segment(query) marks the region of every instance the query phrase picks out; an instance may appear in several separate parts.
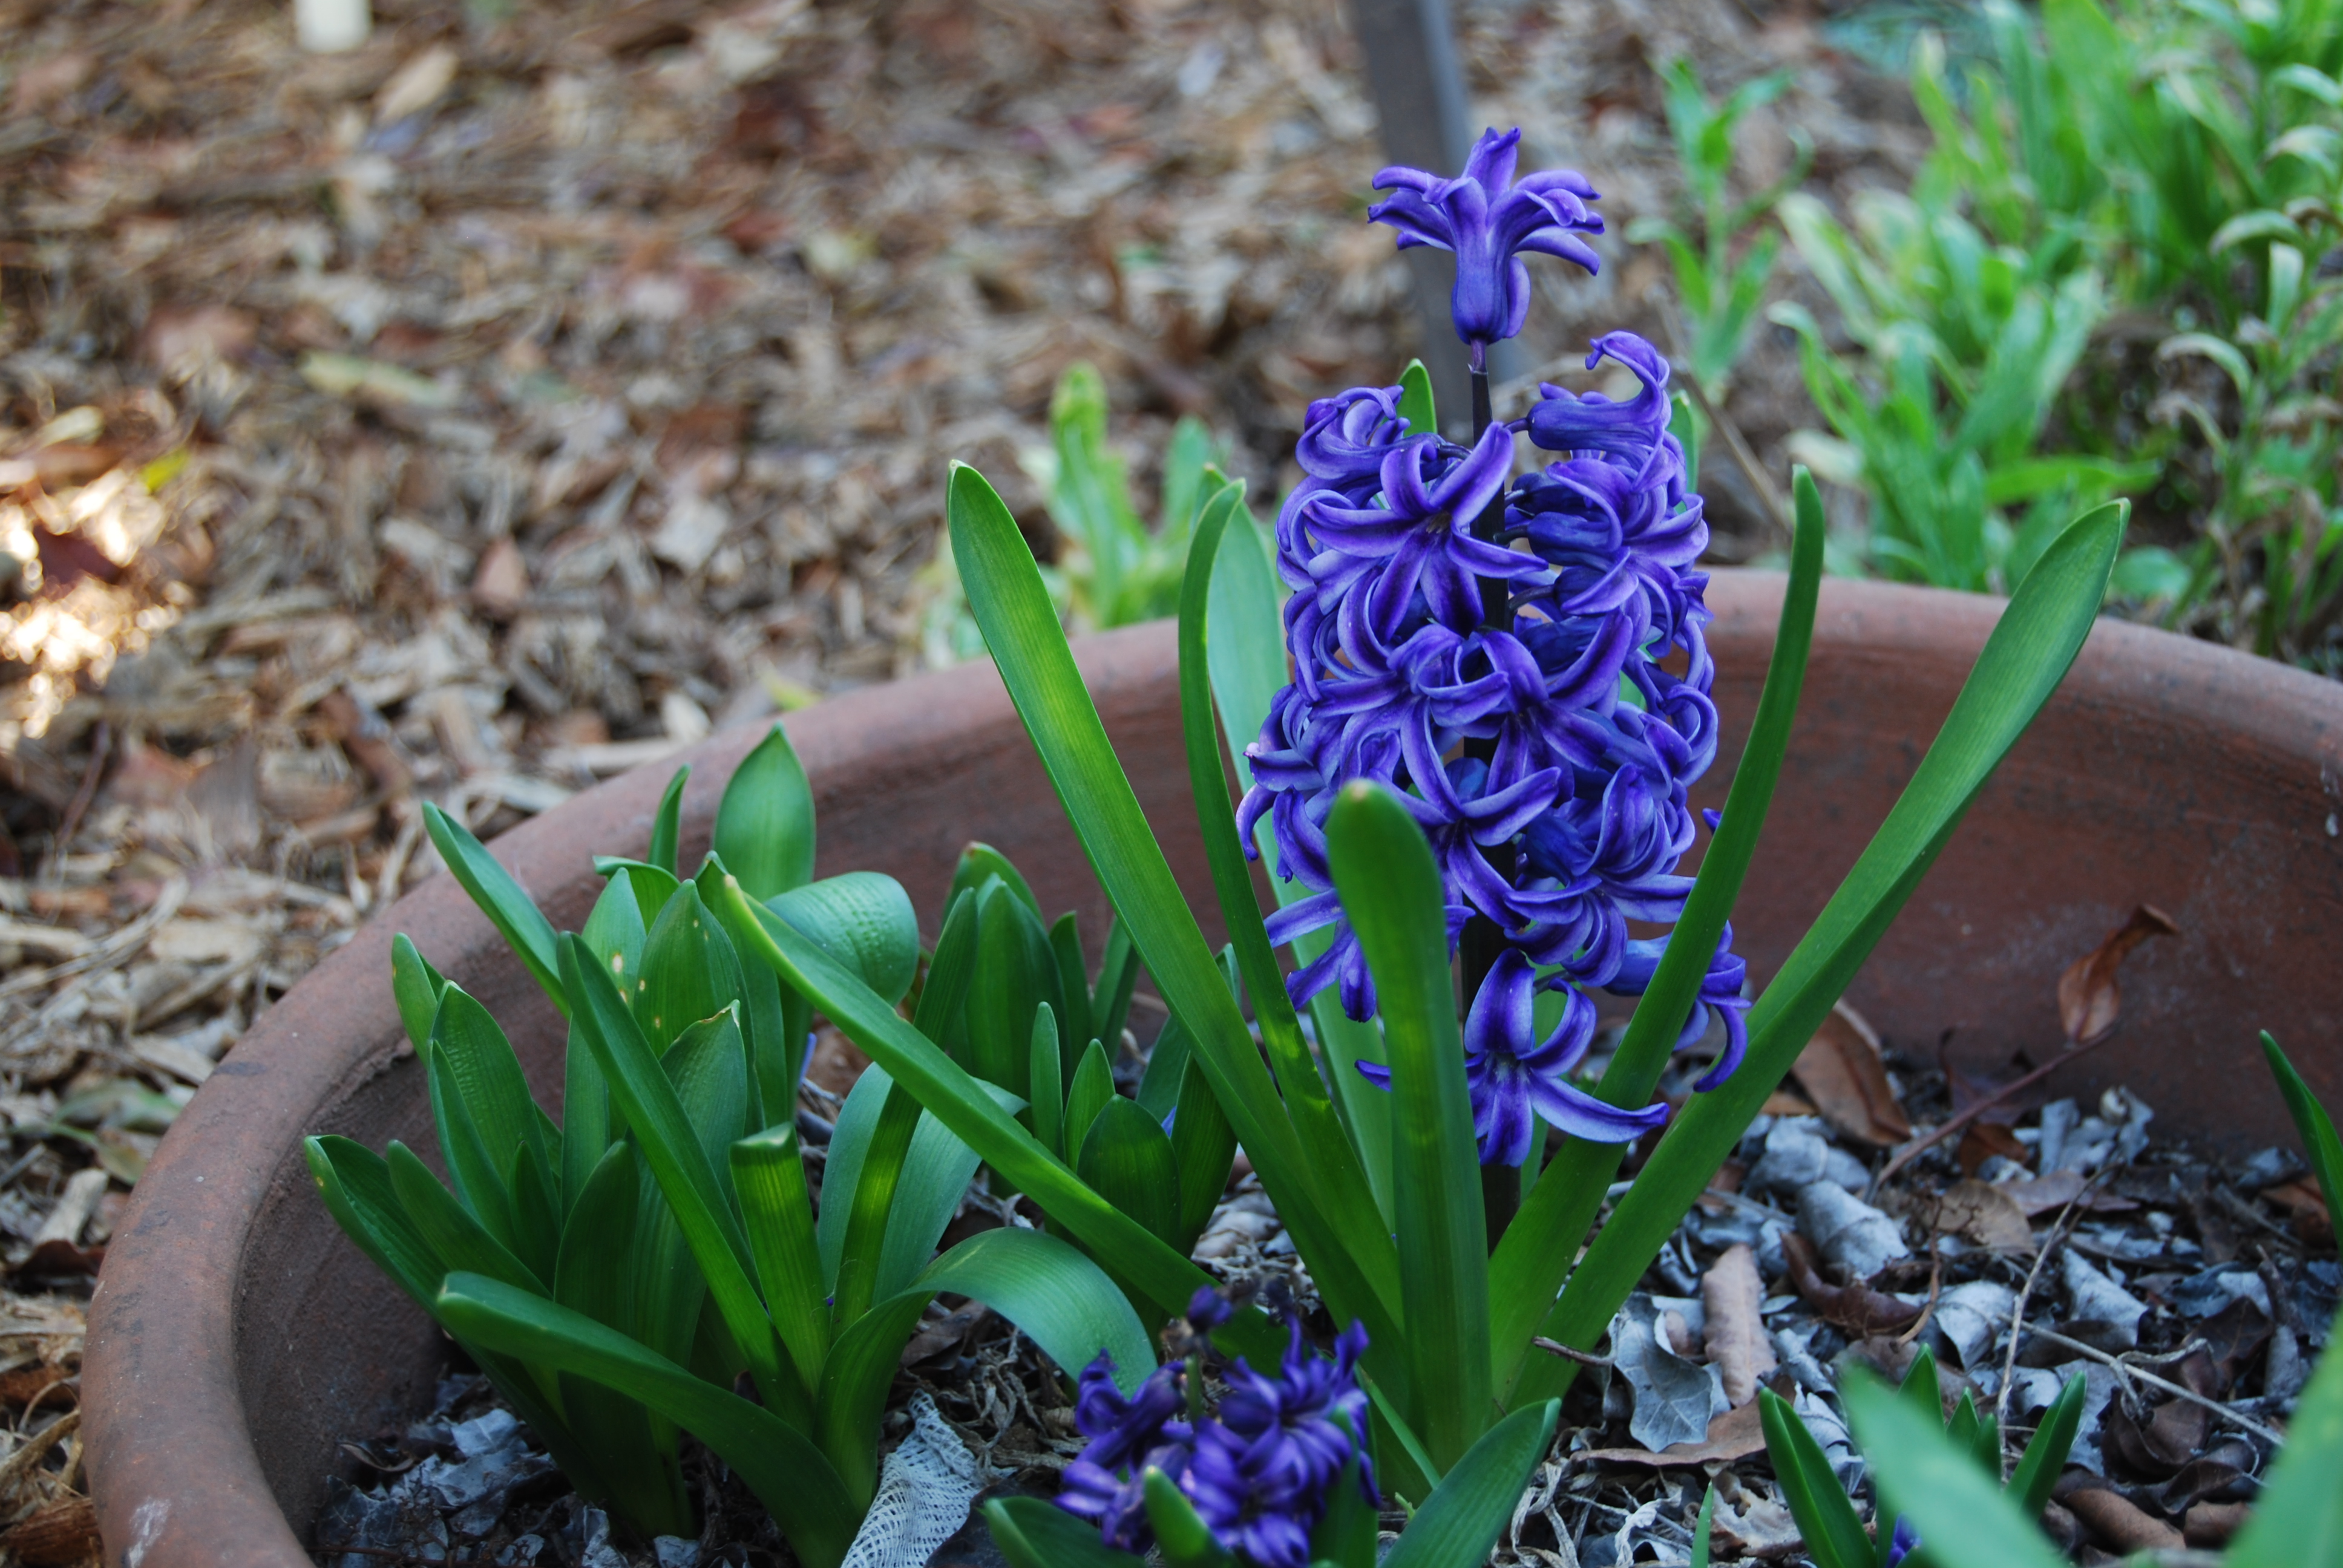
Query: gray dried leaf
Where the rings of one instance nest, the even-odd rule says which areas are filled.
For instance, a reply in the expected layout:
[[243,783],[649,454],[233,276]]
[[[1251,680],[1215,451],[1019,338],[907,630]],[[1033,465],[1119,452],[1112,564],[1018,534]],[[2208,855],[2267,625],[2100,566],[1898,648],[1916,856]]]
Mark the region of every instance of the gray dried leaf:
[[1890,1261],[1911,1255],[1895,1219],[1864,1202],[1833,1181],[1818,1181],[1800,1189],[1797,1200],[1799,1229],[1849,1281],[1869,1280]]
[[2061,1254],[2062,1273],[2070,1305],[2068,1332],[2106,1350],[2127,1350],[2137,1346],[2137,1324],[2148,1307],[2070,1247]]
[[1715,1369],[1678,1356],[1659,1335],[1659,1309],[1650,1295],[1639,1292],[1631,1297],[1611,1324],[1612,1361],[1633,1392],[1634,1410],[1628,1429],[1635,1441],[1654,1451],[1704,1437],[1712,1418],[1732,1408]]
[[1994,1280],[1980,1280],[1948,1287],[1941,1293],[1933,1320],[1965,1369],[1978,1370],[1988,1361],[1994,1345],[2009,1324],[2015,1306],[2015,1294],[2009,1286]]

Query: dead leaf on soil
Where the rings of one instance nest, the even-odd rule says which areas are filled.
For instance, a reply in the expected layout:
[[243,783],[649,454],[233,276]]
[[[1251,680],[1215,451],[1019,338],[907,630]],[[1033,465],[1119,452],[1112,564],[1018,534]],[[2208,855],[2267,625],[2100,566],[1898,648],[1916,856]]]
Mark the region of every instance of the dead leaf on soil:
[[2034,1241],[2026,1212],[2006,1190],[1968,1177],[1950,1187],[1940,1201],[1934,1224],[1939,1231],[1958,1235],[1989,1250],[2011,1251],[2031,1250]]
[[2323,1194],[2310,1178],[2298,1178],[2264,1189],[2258,1195],[2287,1212],[2298,1237],[2313,1246],[2330,1244],[2334,1239],[2334,1225]]
[[2057,992],[2061,1020],[2069,1043],[2079,1045],[2100,1039],[2115,1028],[2119,1019],[2121,1000],[2117,976],[2122,962],[2132,950],[2153,935],[2178,935],[2179,929],[2170,917],[2151,905],[2138,904],[2124,925],[2106,938],[2093,952],[2071,964],[2060,977]]
[[1916,1322],[1924,1310],[1924,1303],[1907,1302],[1861,1285],[1843,1286],[1833,1285],[1820,1275],[1815,1245],[1800,1233],[1789,1232],[1782,1240],[1792,1279],[1801,1296],[1828,1322],[1859,1338],[1872,1334],[1898,1333]]
[[2024,1165],[2031,1157],[2032,1150],[2017,1139],[2007,1126],[1981,1117],[1966,1127],[1956,1151],[1956,1160],[1965,1175],[1975,1175],[1988,1159],[1998,1156]]
[[1913,1129],[1888,1081],[1877,1035],[1860,1015],[1843,1000],[1836,1004],[1805,1048],[1792,1071],[1822,1114],[1836,1130],[1876,1147],[1888,1147],[1912,1136]]
[[1746,1243],[1737,1243],[1726,1249],[1703,1276],[1702,1292],[1705,1312],[1704,1342],[1707,1360],[1718,1369],[1729,1402],[1737,1408],[1752,1401],[1762,1380],[1777,1368],[1777,1357],[1760,1315],[1764,1289],[1753,1251]]
[[1657,1452],[1636,1448],[1592,1450],[1576,1456],[1581,1459],[1661,1469],[1735,1462],[1764,1452],[1765,1445],[1759,1408],[1752,1400],[1712,1419],[1705,1435],[1699,1441],[1675,1443]]

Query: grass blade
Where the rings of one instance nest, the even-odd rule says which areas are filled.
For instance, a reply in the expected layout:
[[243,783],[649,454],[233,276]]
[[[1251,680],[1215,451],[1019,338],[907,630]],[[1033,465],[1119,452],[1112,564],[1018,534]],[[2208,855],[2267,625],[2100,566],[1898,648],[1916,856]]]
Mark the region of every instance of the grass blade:
[[2062,1473],[2068,1453],[2078,1432],[2087,1391],[2086,1380],[2080,1374],[2069,1379],[2039,1422],[2006,1487],[2028,1521],[2038,1521]]
[[[1912,1402],[1857,1372],[1842,1384],[1842,1397],[1882,1495],[1879,1518],[1907,1517],[1926,1549],[1932,1542],[1943,1543],[1937,1555],[2006,1568],[2059,1568],[2064,1560],[2017,1506],[1946,1432],[1940,1419],[1924,1415]],[[2289,1554],[2288,1563],[2302,1563],[2311,1559]]]
[[2259,1036],[2265,1055],[2299,1136],[2330,1214],[2343,1215],[2343,1139],[2339,1139],[2333,1121],[2315,1097],[2272,1036],[2266,1031]]
[[[1794,477],[1796,520],[1789,579],[1762,695],[1724,813],[1666,952],[1597,1091],[1611,1104],[1635,1108],[1650,1101],[1736,898],[1762,832],[1789,741],[1809,654],[1822,570],[1825,530],[1819,496],[1810,475],[1801,467]],[[1625,1146],[1568,1138],[1524,1201],[1491,1261],[1496,1387],[1509,1389],[1523,1373],[1531,1339],[1547,1312],[1618,1169]],[[1555,1394],[1566,1382],[1540,1356],[1521,1397]]]
[[1873,1568],[1874,1544],[1822,1450],[1791,1406],[1769,1390],[1760,1390],[1759,1398],[1768,1454],[1785,1500],[1799,1527],[1807,1550],[1820,1568]]
[[1356,933],[1374,981],[1392,1071],[1393,1154],[1401,1280],[1416,1424],[1436,1462],[1451,1467],[1486,1427],[1490,1417],[1488,1251],[1473,1116],[1455,1007],[1443,883],[1423,833],[1395,796],[1381,786],[1359,781],[1344,788],[1327,820],[1328,860],[1345,915]]
[[1558,1401],[1514,1412],[1493,1427],[1472,1446],[1426,1499],[1382,1563],[1380,1568],[1449,1568],[1484,1562],[1513,1513],[1532,1473],[1552,1442],[1559,1413]]

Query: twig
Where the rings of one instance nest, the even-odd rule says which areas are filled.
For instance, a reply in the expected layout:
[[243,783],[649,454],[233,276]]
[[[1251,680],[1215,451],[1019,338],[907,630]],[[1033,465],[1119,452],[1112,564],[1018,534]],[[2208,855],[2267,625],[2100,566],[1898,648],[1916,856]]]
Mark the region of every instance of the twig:
[[[0,999],[40,989],[59,980],[116,966],[140,949],[157,928],[175,915],[187,894],[188,885],[184,877],[175,877],[166,883],[152,910],[84,955],[46,969],[23,971],[0,983]],[[20,1023],[0,1043],[0,1049],[5,1049],[29,1030]],[[44,1005],[44,1011],[64,1000],[65,992]]]
[[77,1430],[83,1412],[76,1408],[29,1438],[0,1465],[0,1494],[7,1492],[54,1446]]
[[[1786,540],[1795,535],[1791,513],[1779,490],[1733,419],[1712,402],[1697,377],[1687,372],[1681,380],[1704,417],[1723,435],[1728,452],[1765,508],[1781,536]],[[1673,297],[1660,292],[1661,307],[1673,353],[1688,366],[1690,357],[1678,308]]]
[[2010,1338],[1996,1398],[1995,1419],[2006,1444],[2007,1409],[2026,1310],[2040,1274],[2064,1241],[2073,1221],[2081,1210],[2081,1204],[2108,1168],[2103,1167],[2101,1171],[2093,1175],[2062,1211],[2027,1274],[2014,1303],[2009,1328]]
[[1574,1348],[1555,1340],[1544,1336],[1536,1336],[1532,1342],[1535,1348],[1585,1366],[1607,1370],[1614,1365],[1610,1359]]
[[2047,1063],[2031,1070],[1900,1147],[1871,1183],[1865,1197],[1875,1197],[1887,1181],[1923,1151],[1966,1127],[1984,1113],[2097,1048],[2115,1034],[2110,1032],[2069,1048]]
[[1930,1241],[1931,1269],[1930,1289],[1920,1315],[1909,1329],[1898,1336],[1896,1342],[1900,1345],[1908,1344],[1923,1332],[1932,1319],[1941,1293],[1944,1274],[1941,1234],[1932,1231]]
[[2234,1408],[2137,1367],[2114,1355],[2054,1332],[2037,1327],[2028,1332],[2114,1369],[2121,1377],[2135,1378],[2213,1412],[2277,1448],[2283,1443],[2284,1434],[2238,1413]]

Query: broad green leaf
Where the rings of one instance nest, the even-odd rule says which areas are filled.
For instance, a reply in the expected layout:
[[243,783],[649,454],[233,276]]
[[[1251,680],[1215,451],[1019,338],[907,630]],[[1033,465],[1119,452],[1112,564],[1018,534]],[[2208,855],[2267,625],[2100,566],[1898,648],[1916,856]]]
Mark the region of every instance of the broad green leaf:
[[[1597,1091],[1613,1105],[1634,1108],[1649,1102],[1696,994],[1759,840],[1793,728],[1811,644],[1826,532],[1819,493],[1804,467],[1795,472],[1795,524],[1791,568],[1775,646],[1747,744],[1733,778],[1725,811],[1662,960]],[[1510,1390],[1520,1377],[1516,1401],[1559,1393],[1569,1379],[1557,1372],[1557,1357],[1525,1357],[1619,1167],[1624,1147],[1568,1138],[1525,1199],[1490,1261],[1496,1387]]]
[[1166,1020],[1150,1050],[1135,1098],[1141,1107],[1160,1119],[1172,1115],[1193,1057],[1187,1034],[1176,1017]]
[[843,1325],[834,1338],[815,1404],[814,1433],[858,1506],[867,1507],[876,1488],[879,1424],[907,1342],[915,1332],[934,1292],[914,1289],[880,1298],[851,1322]]
[[1940,732],[1881,829],[1748,1015],[1749,1051],[1732,1081],[1694,1101],[1681,1114],[1594,1243],[1544,1332],[1581,1349],[1594,1342],[1803,1048],[1951,837],[1970,803],[2063,678],[2095,620],[2122,533],[2127,506],[2117,501],[2096,509],[2073,524],[2046,552],[2010,600]]
[[[977,1152],[931,1112],[920,1115],[889,1218],[875,1292],[882,1296],[908,1288],[932,1258],[980,1161]],[[1012,1115],[1025,1108],[1021,1098],[994,1085],[987,1089],[1001,1110]]]
[[559,1011],[568,1012],[568,1001],[561,989],[555,930],[515,879],[465,827],[436,805],[427,802],[422,810],[430,839],[457,880],[498,929]]
[[[1364,1261],[1352,1255],[1315,1197],[1316,1185],[1293,1127],[1280,1112],[1275,1089],[1242,1016],[1215,971],[1212,959],[1117,759],[1069,649],[1034,561],[1006,508],[979,473],[963,465],[952,470],[947,510],[955,555],[986,642],[1094,869],[1171,1010],[1185,1025],[1218,1096],[1338,1321],[1357,1316],[1368,1324],[1371,1359],[1392,1365],[1396,1342],[1396,1262],[1386,1245]],[[1162,1297],[1139,1275],[1117,1267],[1173,1312],[1185,1299]]]
[[2078,1432],[2087,1391],[2086,1380],[2079,1374],[2069,1379],[2044,1414],[2005,1488],[2028,1520],[2039,1520],[2063,1470],[2068,1453]]
[[[672,1440],[661,1442],[650,1413],[640,1402],[584,1377],[561,1373],[561,1408],[578,1442],[606,1462],[600,1467],[613,1493],[612,1505],[634,1528],[665,1533],[689,1533],[693,1513]],[[621,1332],[628,1332],[632,1316],[635,1222],[639,1198],[633,1151],[623,1142],[608,1149],[587,1181],[563,1231],[552,1292],[557,1303]]]
[[1179,1181],[1172,1142],[1160,1125],[1133,1101],[1111,1095],[1090,1125],[1080,1144],[1077,1171],[1089,1186],[1168,1243],[1178,1245],[1180,1226]]
[[478,1275],[449,1277],[439,1294],[439,1315],[458,1334],[501,1352],[593,1379],[649,1405],[697,1436],[736,1471],[768,1509],[794,1552],[810,1568],[837,1568],[861,1519],[830,1463],[805,1435],[766,1409],[709,1384],[594,1320]]
[[[1329,1563],[1336,1568],[1374,1568],[1378,1541],[1378,1510],[1363,1487],[1360,1447],[1354,1446],[1326,1496],[1326,1510],[1312,1532],[1309,1553],[1313,1563]],[[1353,1439],[1363,1439],[1364,1434],[1353,1432]]]
[[809,1393],[818,1389],[830,1335],[830,1311],[825,1298],[829,1293],[815,1233],[814,1220],[796,1127],[783,1121],[733,1144],[728,1158],[762,1295],[777,1329]]
[[[861,1165],[890,1099],[891,1080],[882,1070],[875,1075],[867,1068],[850,1088],[833,1124],[824,1164],[823,1190],[849,1195],[860,1190]],[[825,1284],[823,1295],[833,1295],[852,1211],[851,1202],[824,1202],[817,1218],[818,1246]]]
[[916,914],[901,884],[880,872],[855,871],[806,884],[766,901],[769,907],[855,970],[864,983],[893,1004],[907,995],[916,976],[920,949]]
[[1213,1094],[1200,1065],[1192,1057],[1186,1061],[1170,1136],[1178,1174],[1177,1224],[1171,1240],[1182,1251],[1192,1250],[1226,1188],[1237,1144],[1233,1130]]
[[1345,912],[1373,976],[1392,1072],[1394,1189],[1407,1352],[1413,1370],[1412,1415],[1435,1462],[1451,1466],[1486,1426],[1490,1411],[1488,1252],[1473,1117],[1454,1000],[1443,884],[1423,833],[1393,793],[1363,781],[1343,788],[1326,823],[1328,862]]
[[687,1028],[738,1002],[743,989],[738,959],[720,927],[709,916],[697,886],[686,883],[667,902],[650,930],[642,952],[640,983],[630,1000],[635,1019],[654,1051],[664,1051]]
[[[693,1128],[678,1093],[607,977],[575,936],[565,938],[560,948],[563,980],[578,1001],[583,1034],[679,1227],[769,1405],[779,1408],[796,1390],[793,1378],[785,1382],[772,1326],[749,1279],[749,1251],[702,1139],[714,1139],[717,1131]],[[722,1130],[719,1149],[727,1149],[744,1131],[738,1121]],[[722,1027],[734,1031],[731,1049],[738,1053],[737,1026],[727,1017]]]
[[[1880,1517],[1907,1516],[1924,1543],[1941,1543],[1962,1560],[1993,1563],[1997,1568],[2059,1568],[2064,1559],[2002,1491],[1945,1432],[1940,1418],[1925,1417],[1913,1404],[1857,1371],[1842,1382],[1842,1397],[1865,1457],[1875,1473],[1883,1501]],[[2299,1564],[2311,1559],[2290,1554],[2287,1562]]]
[[1036,1497],[1010,1496],[986,1501],[981,1507],[992,1539],[1012,1568],[1142,1568],[1142,1558],[1105,1546],[1098,1528]]
[[979,889],[990,878],[996,875],[1038,920],[1042,917],[1039,902],[1026,880],[1009,859],[989,845],[972,841],[962,850],[947,894],[947,905],[963,891]]
[[810,882],[814,873],[816,838],[815,809],[809,782],[779,721],[742,761],[727,785],[716,816],[711,849],[754,899],[766,900]]
[[1061,1065],[1058,1029],[1045,1004],[1036,1010],[1030,1044],[1029,1065],[1030,1091],[1028,1101],[1033,1132],[1044,1148],[1064,1159],[1067,1153],[1063,1128],[1066,1107],[1063,1091],[1067,1081]]
[[391,1187],[410,1223],[440,1259],[442,1271],[485,1273],[540,1295],[548,1293],[540,1277],[484,1228],[403,1143],[394,1140],[387,1149],[386,1162]]
[[527,1147],[539,1165],[549,1171],[550,1160],[526,1079],[505,1034],[484,1006],[457,986],[447,986],[432,1027],[432,1062],[444,1068],[450,1084],[460,1097],[500,1180],[514,1148]]
[[[1769,1390],[1761,1390],[1758,1395],[1768,1452],[1783,1497],[1800,1530],[1807,1551],[1820,1568],[1872,1568],[1875,1547],[1821,1449],[1790,1405]],[[1943,1442],[1940,1425],[1932,1435]]]
[[597,855],[593,862],[597,874],[614,879],[623,871],[634,891],[645,929],[656,921],[665,904],[680,884],[674,871],[639,860]]
[[681,799],[691,770],[686,767],[677,769],[665,791],[655,813],[646,859],[653,866],[664,870],[671,877],[679,877],[679,862]]
[[2343,1568],[2343,1488],[2336,1484],[2343,1470],[2343,1356],[2334,1352],[2332,1338],[2297,1407],[2286,1437],[2243,1532],[2227,1555],[2227,1568]]
[[1149,1466],[1141,1475],[1144,1507],[1159,1550],[1169,1568],[1232,1568],[1234,1559],[1218,1544],[1211,1531],[1172,1479],[1160,1469]]
[[1711,1568],[1712,1538],[1716,1495],[1712,1485],[1705,1493],[1696,1523],[1690,1568]]
[[[1211,1277],[1093,1192],[1041,1145],[989,1091],[802,933],[749,900],[732,884],[715,908],[746,953],[778,969],[784,982],[811,997],[838,1027],[983,1160],[1033,1199],[1096,1256],[1138,1286],[1169,1316],[1183,1310],[1196,1289],[1212,1284]],[[1281,1340],[1265,1315],[1244,1312],[1219,1335],[1232,1350],[1266,1361],[1281,1353]]]
[[1180,673],[1183,736],[1199,823],[1216,895],[1279,1088],[1327,1210],[1354,1255],[1381,1251],[1386,1232],[1356,1152],[1336,1115],[1317,1061],[1304,1040],[1263,924],[1229,796],[1213,705],[1208,652],[1210,587],[1229,521],[1243,493],[1234,484],[1215,497],[1200,520],[1182,591],[1180,621]]
[[513,1235],[510,1201],[498,1164],[489,1151],[448,1065],[436,1045],[426,1056],[427,1082],[438,1141],[456,1191],[471,1211],[498,1241],[508,1245]]
[[[896,1091],[881,1069],[867,1068],[855,1089],[872,1083],[880,1107],[854,1171],[840,1172],[840,1184],[824,1183],[825,1208],[834,1201],[848,1211],[834,1277],[833,1328],[851,1324],[871,1303],[890,1228],[890,1214],[902,1191],[905,1165],[923,1113],[910,1093]],[[966,1176],[949,1194],[956,1207]]]
[[1051,926],[1047,936],[1059,971],[1061,994],[1066,1010],[1063,1019],[1064,1039],[1069,1041],[1086,1041],[1098,1033],[1091,1016],[1091,999],[1086,960],[1078,928],[1078,912],[1070,910]]
[[511,1198],[514,1226],[514,1251],[539,1280],[553,1280],[562,1227],[562,1206],[551,1173],[527,1143],[517,1145],[507,1163],[507,1184]]
[[2271,1035],[2266,1030],[2259,1036],[2266,1059],[2304,1145],[2308,1160],[2331,1214],[2343,1215],[2343,1139],[2339,1139],[2334,1122]]
[[411,1046],[419,1053],[426,1048],[443,990],[447,983],[422,956],[410,940],[403,932],[394,936],[392,953],[392,993]]
[[[977,970],[966,1002],[971,1068],[980,1078],[1014,1091],[1030,1085],[1029,1051],[1036,1007],[1049,1005],[1053,1019],[1063,1020],[1064,1008],[1056,960],[1041,923],[1002,884],[993,883],[980,892]],[[1072,1049],[1061,1029],[1061,1046]]]
[[1453,1568],[1484,1562],[1520,1500],[1531,1476],[1552,1442],[1559,1412],[1559,1401],[1517,1412],[1494,1424],[1469,1449],[1421,1505],[1379,1568]]
[[438,1282],[445,1270],[435,1250],[408,1218],[393,1188],[387,1161],[359,1144],[337,1134],[305,1138],[304,1156],[327,1206],[347,1236],[386,1276],[429,1312],[434,1309]]
[[1140,967],[1138,957],[1128,932],[1118,919],[1111,926],[1097,984],[1091,999],[1096,1037],[1119,1050]]
[[1428,369],[1420,359],[1411,359],[1403,372],[1400,381],[1402,395],[1399,405],[1400,417],[1405,420],[1411,435],[1437,434],[1439,430],[1433,388]]
[[1101,1042],[1091,1040],[1083,1051],[1068,1091],[1062,1131],[1063,1141],[1071,1165],[1082,1147],[1098,1115],[1116,1098],[1111,1070]]
[[940,1045],[949,1021],[961,1009],[972,978],[977,956],[976,896],[971,892],[951,899],[928,970],[913,1020],[915,1029]]

